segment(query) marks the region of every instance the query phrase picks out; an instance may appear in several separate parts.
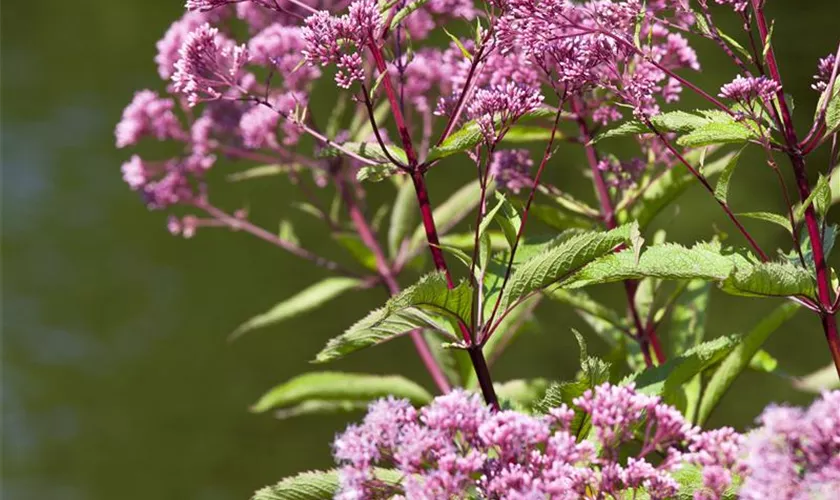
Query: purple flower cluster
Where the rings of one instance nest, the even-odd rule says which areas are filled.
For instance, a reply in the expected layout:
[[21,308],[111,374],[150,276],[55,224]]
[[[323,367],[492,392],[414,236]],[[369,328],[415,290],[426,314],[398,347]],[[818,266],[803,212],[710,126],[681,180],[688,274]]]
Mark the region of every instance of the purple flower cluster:
[[489,165],[490,176],[494,179],[498,188],[516,193],[520,193],[520,190],[530,188],[533,183],[533,181],[530,175],[530,170],[534,164],[529,151],[525,149],[517,149],[513,150],[505,150],[494,152]]
[[760,99],[764,101],[769,101],[781,88],[779,84],[775,81],[763,76],[759,77],[743,77],[738,75],[733,81],[721,87],[719,96],[725,98],[740,102],[747,103],[754,99]]
[[[416,411],[407,401],[387,399],[372,404],[363,422],[350,427],[334,441],[334,456],[341,465],[339,498],[389,498],[394,494],[412,498],[459,498],[468,497],[520,499],[553,498],[564,499],[618,497],[642,489],[655,499],[673,497],[680,488],[672,473],[685,464],[698,464],[717,472],[704,476],[704,498],[718,498],[731,482],[730,450],[739,450],[741,437],[730,429],[705,433],[687,423],[679,412],[654,397],[639,393],[632,387],[605,384],[583,394],[573,402],[587,416],[594,430],[592,440],[578,440],[570,428],[576,412],[565,406],[552,409],[547,415],[534,416],[508,410],[493,413],[475,394],[457,391],[437,398],[429,405]],[[405,476],[399,486],[384,490],[374,477],[374,466],[396,467]],[[633,442],[641,445],[629,459],[622,460],[623,448]]]
[[811,85],[813,89],[819,92],[824,92],[826,89],[831,78],[836,62],[836,58],[835,54],[830,54],[830,55],[819,60],[817,74],[814,75],[815,82]]
[[751,500],[774,498],[789,500],[835,498],[840,490],[840,391],[826,392],[807,409],[778,406],[767,407],[758,421],[762,426],[747,436],[745,447],[746,455],[745,464],[749,471],[741,491],[741,498]]

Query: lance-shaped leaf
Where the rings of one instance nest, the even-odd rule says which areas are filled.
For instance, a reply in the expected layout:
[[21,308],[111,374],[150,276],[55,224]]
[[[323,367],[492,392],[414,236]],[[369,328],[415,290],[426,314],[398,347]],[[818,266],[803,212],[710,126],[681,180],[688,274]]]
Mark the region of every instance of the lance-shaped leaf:
[[352,152],[370,160],[383,163],[391,163],[389,156],[404,164],[407,163],[407,156],[404,150],[397,146],[392,144],[385,144],[387,152],[376,142],[343,142],[340,149],[333,147],[324,148],[319,155],[328,157],[341,155],[346,151]]
[[730,258],[712,250],[710,246],[700,245],[690,248],[675,244],[667,243],[648,247],[641,254],[637,263],[634,251],[629,249],[602,257],[588,265],[563,284],[564,288],[578,288],[583,286],[650,277],[660,279],[682,280],[699,278],[709,281],[722,281],[729,277],[735,266]]
[[[453,133],[441,144],[432,148],[429,152],[427,161],[435,161],[459,153],[471,150],[477,146],[482,140],[481,129],[475,121],[469,121],[461,128]],[[533,128],[520,129],[518,125],[513,125],[510,130],[513,135],[511,142],[524,142],[528,140],[545,141],[545,134],[535,134]],[[520,122],[538,118],[546,118],[553,117],[556,112],[547,108],[541,108],[527,113],[520,118]],[[562,135],[557,132],[554,138],[558,138]]]
[[415,199],[415,191],[412,182],[406,179],[399,188],[391,214],[388,232],[388,244],[389,252],[392,257],[396,256],[404,239],[408,236],[412,228],[417,224],[418,212]]
[[721,290],[734,295],[778,297],[800,296],[815,297],[814,281],[808,270],[790,263],[770,262],[756,264],[748,263],[743,259],[735,259],[736,268],[734,273],[721,284]]
[[677,139],[677,145],[684,147],[701,147],[720,144],[731,144],[744,143],[756,136],[755,132],[742,123],[733,121],[726,122],[714,122],[708,123]]
[[708,383],[701,400],[697,420],[697,424],[703,424],[734,381],[749,365],[753,358],[772,333],[793,316],[798,310],[798,305],[790,302],[781,305],[763,319],[746,335],[741,338],[739,343],[734,349],[723,361],[720,366],[714,373]]
[[662,365],[644,370],[625,379],[624,383],[633,381],[640,392],[652,395],[660,395],[667,403],[675,403],[678,399],[682,385],[720,361],[732,351],[738,344],[738,339],[733,337],[721,337],[702,343],[687,351],[683,355],[670,359]]
[[414,382],[401,376],[335,372],[314,372],[300,375],[273,388],[259,399],[250,409],[255,412],[263,412],[273,409],[292,406],[309,401],[355,401],[364,403],[390,395],[400,398],[404,398],[419,406],[428,403],[432,397],[425,389]]
[[230,336],[231,340],[251,330],[276,324],[321,306],[338,296],[361,285],[361,280],[355,278],[341,277],[330,277],[314,284],[288,299],[281,302],[268,311],[252,318],[237,328]]
[[501,300],[500,310],[504,311],[533,292],[547,287],[565,279],[596,259],[615,250],[620,245],[629,241],[631,225],[625,225],[607,232],[587,232],[572,237],[522,263],[513,272]]
[[436,272],[422,278],[419,282],[390,299],[383,308],[374,311],[351,327],[343,334],[330,340],[326,346],[316,357],[315,362],[328,362],[358,350],[385,342],[420,327],[426,327],[447,333],[447,328],[435,319],[434,314],[444,314],[457,321],[470,322],[472,298],[472,290],[465,281],[449,290],[444,273]]
[[[339,475],[337,469],[328,471],[315,471],[305,472],[282,480],[274,485],[260,489],[254,494],[251,500],[330,500],[334,498],[339,489]],[[396,487],[404,477],[404,474],[396,470],[376,468],[372,471],[375,479],[385,487]]]

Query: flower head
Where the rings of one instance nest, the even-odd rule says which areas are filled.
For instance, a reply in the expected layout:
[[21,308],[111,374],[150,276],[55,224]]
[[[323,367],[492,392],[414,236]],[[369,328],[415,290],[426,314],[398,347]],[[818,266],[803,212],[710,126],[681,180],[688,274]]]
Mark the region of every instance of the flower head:
[[514,193],[519,193],[521,189],[531,187],[533,182],[530,176],[530,170],[533,166],[533,162],[529,151],[525,149],[517,149],[513,150],[504,150],[494,152],[489,165],[490,175],[495,181],[498,187],[504,190],[508,190]]
[[510,126],[525,114],[537,108],[543,102],[543,97],[537,88],[528,87],[510,82],[509,83],[485,89],[479,89],[471,101],[468,110],[470,115],[478,123],[485,140],[489,144],[497,142]]
[[243,45],[237,46],[231,41],[220,35],[218,29],[212,27],[208,24],[204,24],[190,34],[179,50],[180,59],[175,63],[175,72],[172,77],[175,90],[187,95],[190,106],[202,101],[220,99],[229,88],[238,86],[242,68],[249,58],[247,47]]
[[159,97],[157,93],[150,90],[143,90],[136,93],[132,101],[124,110],[121,121],[117,125],[115,131],[117,147],[121,148],[136,144],[145,136],[151,136],[161,140],[184,137],[184,132],[178,119],[173,112],[174,103],[172,99]]
[[[814,77],[815,82],[812,84],[812,88],[820,92],[824,92],[827,88],[836,63],[836,56],[833,54],[819,60],[818,65],[818,70]],[[835,85],[839,85],[836,82]]]
[[725,98],[741,102],[748,102],[753,99],[758,98],[766,101],[772,99],[774,95],[781,89],[780,85],[775,81],[763,76],[757,77],[743,77],[738,75],[733,81],[721,87],[719,96]]

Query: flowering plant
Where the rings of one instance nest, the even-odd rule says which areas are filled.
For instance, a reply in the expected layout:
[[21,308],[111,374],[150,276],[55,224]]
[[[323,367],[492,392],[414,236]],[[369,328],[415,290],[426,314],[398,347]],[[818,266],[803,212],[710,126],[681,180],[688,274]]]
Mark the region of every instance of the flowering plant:
[[[771,369],[776,360],[760,348],[768,336],[802,307],[819,317],[832,361],[840,375],[840,343],[835,316],[840,298],[836,274],[826,263],[838,229],[826,216],[840,195],[837,134],[840,129],[840,49],[820,61],[813,87],[820,97],[810,130],[801,138],[792,125],[792,100],[785,92],[763,0],[673,0],[495,0],[477,3],[470,0],[187,0],[187,10],[158,43],[157,65],[169,96],[147,89],[137,93],[116,128],[117,147],[135,146],[145,137],[180,144],[180,154],[161,161],[135,155],[122,166],[124,180],[154,209],[171,211],[169,231],[191,238],[199,228],[220,227],[244,231],[329,271],[332,275],[241,325],[237,336],[311,310],[350,291],[384,287],[391,299],[326,344],[314,360],[322,364],[401,336],[409,336],[440,397],[434,400],[424,387],[401,376],[313,371],[276,387],[256,404],[255,410],[281,409],[283,416],[360,408],[387,394],[406,399],[374,403],[362,427],[352,427],[336,441],[336,456],[344,465],[342,481],[319,491],[308,475],[287,498],[378,496],[615,497],[640,490],[654,499],[674,496],[682,487],[672,473],[683,463],[703,469],[696,498],[720,498],[738,474],[759,469],[735,455],[745,446],[733,431],[699,431],[735,378],[749,366]],[[581,378],[557,384],[541,379],[494,382],[491,365],[516,338],[534,309],[545,301],[573,307],[612,349],[610,365],[581,351]],[[246,209],[224,210],[212,198],[215,166],[222,158],[251,166],[228,176],[232,182],[284,174],[306,201],[293,205],[321,222],[333,240],[353,258],[352,266],[304,245],[285,221],[277,234],[254,223]],[[717,236],[689,247],[671,243],[654,226],[655,217],[695,181],[705,188],[741,236],[732,246]],[[780,186],[786,212],[733,212],[728,199],[729,184],[745,148],[759,149]],[[705,339],[705,309],[712,284],[728,294],[785,299],[748,334]],[[556,153],[561,142],[583,149],[597,201],[593,206],[544,180],[547,169],[572,167]],[[691,38],[709,40],[731,59],[739,74],[714,96],[687,76],[701,68]],[[435,207],[426,180],[457,157],[474,165],[474,179]],[[773,223],[790,235],[790,247],[767,252],[742,222],[745,217]],[[803,475],[814,479],[805,488],[837,480],[838,463],[809,476],[805,465],[785,462],[789,475],[774,475],[796,495]],[[585,287],[619,282],[626,296],[626,311],[614,311],[585,293]],[[365,186],[378,180],[393,188],[393,206],[372,207]],[[744,28],[743,43],[719,29],[716,16],[738,16]],[[821,146],[830,149],[830,167],[811,182],[816,169],[806,161]],[[605,144],[630,137],[636,153],[626,158],[604,152]],[[706,108],[688,111],[672,109],[686,90],[704,99]],[[376,476],[383,460],[396,466],[404,480],[399,488]],[[758,435],[792,435],[769,411]],[[422,268],[427,251],[435,270],[406,287],[406,276]],[[785,155],[797,182],[790,190],[776,160]],[[319,112],[317,95],[340,95],[328,113]],[[743,490],[759,491],[764,480],[755,474],[745,478]],[[837,424],[824,428],[832,447],[839,441]],[[553,232],[532,236],[534,218]],[[791,437],[807,460],[813,457],[808,445]],[[618,452],[621,445],[640,442],[641,449]],[[836,394],[828,394],[824,404],[838,408]],[[485,404],[465,391],[479,391]]]

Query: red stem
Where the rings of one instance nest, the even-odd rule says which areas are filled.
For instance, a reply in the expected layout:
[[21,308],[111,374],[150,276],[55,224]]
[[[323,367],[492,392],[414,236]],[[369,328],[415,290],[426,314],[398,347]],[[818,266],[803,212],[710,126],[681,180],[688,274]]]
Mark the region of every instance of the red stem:
[[[442,252],[425,181],[423,173],[417,168],[411,175],[415,189],[428,244],[436,269],[444,273],[447,285],[450,289],[454,288],[454,283]],[[494,389],[487,364],[480,345],[475,342],[474,337],[465,322],[459,321],[458,325],[463,339],[468,347],[468,352],[474,368],[485,401],[495,409],[499,409],[498,399]]]
[[387,65],[380,48],[373,40],[368,46],[373,57],[378,70],[383,75],[382,84],[391,107],[394,118],[408,161],[410,169],[417,165],[418,160],[407,125],[401,110],[397,96],[389,76]]
[[[343,179],[337,178],[336,183],[338,191],[348,210],[351,219],[361,239],[374,255],[377,269],[392,296],[400,293],[400,287],[394,275],[390,265],[381,248],[366,218],[359,208],[353,196],[347,192],[347,187]],[[431,377],[441,392],[445,394],[451,390],[448,380],[432,354],[426,341],[423,337],[420,329],[412,330],[410,335],[418,354]]]
[[[572,109],[575,114],[582,140],[585,145],[585,149],[593,180],[599,200],[601,210],[601,214],[607,229],[613,229],[617,226],[615,218],[615,212],[609,192],[602,172],[598,167],[599,161],[597,151],[591,143],[591,134],[587,123],[582,113],[582,105],[578,99],[572,99]],[[628,280],[623,282],[629,309],[637,332],[635,337],[639,344],[645,360],[646,366],[653,367],[654,363],[650,353],[651,345],[655,346],[656,356],[660,364],[665,362],[665,357],[662,351],[658,337],[653,323],[646,328],[640,318],[635,301],[635,296],[638,283],[634,280]]]
[[[820,308],[820,319],[838,375],[840,377],[840,340],[835,315],[831,312],[832,302],[829,270],[826,264],[819,222],[812,204],[806,207],[804,216],[811,245],[817,280],[817,292]],[[783,132],[788,149],[787,153],[792,164],[800,197],[803,203],[810,196],[811,191],[804,159],[798,147],[798,142],[790,111],[784,96],[781,77],[771,43],[766,49],[768,70],[771,76],[780,86],[776,96],[783,124]],[[755,14],[759,33],[763,43],[767,43],[768,29],[762,0],[752,0],[752,7]]]

